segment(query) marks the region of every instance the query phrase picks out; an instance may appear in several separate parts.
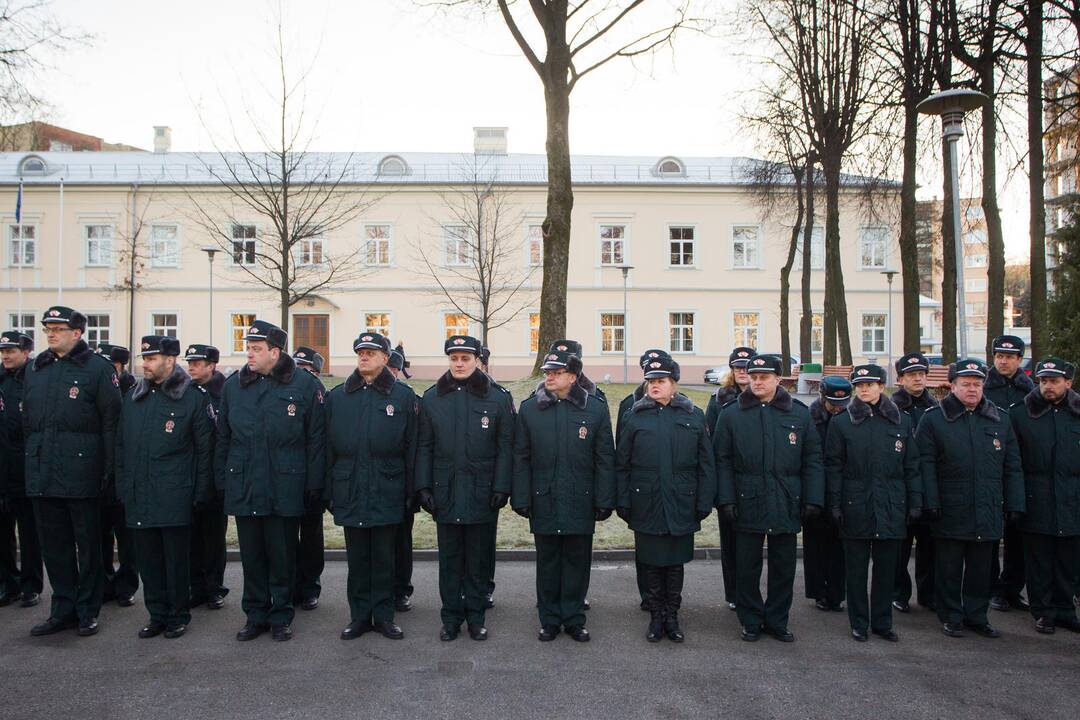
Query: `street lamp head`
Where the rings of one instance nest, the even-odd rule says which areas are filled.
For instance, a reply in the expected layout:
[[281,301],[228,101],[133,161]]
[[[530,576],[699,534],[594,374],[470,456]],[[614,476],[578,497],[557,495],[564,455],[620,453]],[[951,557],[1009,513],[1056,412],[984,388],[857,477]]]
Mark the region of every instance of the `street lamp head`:
[[621,271],[624,277],[625,278],[630,270],[634,269],[634,266],[626,265],[617,266]]
[[982,107],[989,101],[988,96],[978,91],[961,88],[956,88],[943,91],[927,97],[918,104],[916,109],[921,114],[941,116],[943,136],[946,140],[957,139],[963,135],[963,118],[965,113]]
[[212,263],[217,252],[221,252],[220,248],[212,246],[205,246],[200,249],[207,254],[210,262]]
[[891,285],[895,276],[900,272],[895,269],[886,269],[881,271],[881,274],[886,276],[888,283]]

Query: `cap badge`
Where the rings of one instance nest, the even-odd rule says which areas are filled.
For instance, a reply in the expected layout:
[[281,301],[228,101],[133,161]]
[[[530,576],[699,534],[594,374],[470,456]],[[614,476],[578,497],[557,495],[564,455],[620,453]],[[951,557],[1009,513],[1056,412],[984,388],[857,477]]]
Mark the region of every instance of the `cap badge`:
[[175,422],[171,419],[165,422],[164,428],[166,433],[173,433],[175,426]]
[[50,310],[47,314],[51,317],[58,317],[61,313],[57,310]]
[[789,444],[793,445],[797,445],[797,434],[793,431],[788,434]]
[[1003,342],[1002,342],[1001,346],[1006,348],[1010,348],[1014,347],[1013,343],[1007,341]]
[[460,345],[458,346],[465,344],[466,341],[462,338],[454,338],[453,343],[455,345]]
[[78,387],[74,386],[69,389],[69,399],[76,399],[78,396],[80,391]]
[[146,350],[150,348],[150,344],[146,342],[144,342],[141,347],[142,347],[143,350]]
[[296,356],[300,358],[304,358],[307,356],[306,355],[303,351],[296,353]]
[[550,354],[547,359],[550,360],[558,360],[558,356],[555,354]]
[[659,354],[655,352],[650,352],[648,355],[649,358],[655,358],[659,357]]
[[738,357],[748,357],[749,353],[745,351],[739,351],[737,354]]
[[565,345],[560,345],[555,349],[562,352],[566,352],[569,348]]
[[586,439],[588,434],[588,428],[585,426],[581,426],[578,433],[580,439]]
[[969,363],[967,364],[966,365],[966,369],[973,370],[978,369],[978,365],[975,363]]
[[655,362],[650,363],[650,367],[655,369],[656,368],[660,368],[662,364],[659,362],[653,361]]
[[186,351],[186,354],[194,354],[197,350],[193,347],[188,347]]
[[387,405],[385,409],[385,410],[387,417],[393,417],[395,412],[395,409],[393,405]]
[[1056,366],[1056,364],[1052,362],[1045,362],[1044,364],[1043,362],[1043,367],[1049,369],[1054,369]]
[[4,337],[0,337],[0,342],[2,342],[7,343],[12,342],[10,338],[6,336],[2,336]]
[[758,358],[753,361],[753,365],[760,366],[765,365],[765,360]]
[[868,370],[864,368],[859,368],[861,369],[857,370],[857,374],[861,376],[865,376],[869,374]]
[[368,335],[365,335],[361,337],[361,341],[365,342],[369,342],[372,341],[372,336]]

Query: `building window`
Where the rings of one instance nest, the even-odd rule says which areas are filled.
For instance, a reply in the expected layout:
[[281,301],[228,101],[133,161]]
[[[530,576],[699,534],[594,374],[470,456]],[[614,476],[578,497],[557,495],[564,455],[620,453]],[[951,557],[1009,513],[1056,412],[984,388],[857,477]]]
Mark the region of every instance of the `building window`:
[[882,269],[886,268],[888,245],[888,229],[883,227],[863,227],[860,232],[860,269]]
[[90,347],[96,350],[101,343],[110,343],[110,315],[106,314],[87,314],[87,328],[84,337],[84,339]]
[[530,353],[537,353],[539,348],[539,337],[540,313],[529,313],[529,349]]
[[256,227],[252,225],[243,225],[235,224],[231,229],[232,261],[234,265],[250,266],[256,264]]
[[811,328],[810,345],[811,353],[819,353],[823,352],[823,313],[814,312],[811,316]]
[[758,268],[760,264],[760,254],[758,232],[757,226],[734,226],[733,231],[733,268]]
[[297,241],[295,247],[295,255],[297,266],[310,266],[321,265],[324,261],[324,242],[322,238],[307,238]]
[[965,255],[965,267],[970,268],[985,268],[988,264],[988,256],[984,254]]
[[674,312],[669,314],[669,352],[676,352],[689,353],[694,352],[694,312]]
[[734,345],[757,348],[758,344],[760,313],[755,311],[748,312],[742,311],[733,313],[733,323]]
[[408,174],[409,170],[408,166],[403,158],[396,156],[387,156],[380,161],[378,168],[378,174],[381,176],[403,176]]
[[32,312],[24,312],[22,313],[9,313],[9,317],[8,326],[12,329],[28,335],[31,339],[35,339],[36,323],[36,313]]
[[965,245],[987,245],[986,231],[979,229],[974,230],[971,230],[963,234],[962,238]]
[[91,266],[109,266],[112,262],[112,256],[113,226],[104,224],[85,225],[86,251],[86,265]]
[[[825,265],[824,260],[824,228],[821,226],[814,226],[811,233],[811,241],[810,252],[811,256],[810,265],[811,270],[823,270]],[[793,271],[799,271],[802,267],[804,233],[800,232],[797,240],[795,257],[793,265]]]
[[150,235],[151,267],[176,267],[179,263],[179,248],[178,225],[151,225]]
[[151,335],[178,337],[178,315],[175,313],[152,313],[151,318]]
[[365,225],[365,264],[372,266],[390,266],[391,248],[391,226],[386,224]]
[[979,205],[970,205],[965,207],[964,214],[966,219],[970,221],[978,221],[984,219],[984,213],[983,208]]
[[469,320],[468,316],[462,313],[446,313],[444,317],[445,337],[449,338],[455,335],[468,335],[469,331]]
[[656,173],[661,176],[685,176],[685,170],[681,162],[674,158],[664,158],[656,165]]
[[542,225],[538,224],[530,224],[527,228],[526,236],[528,245],[530,266],[542,266],[543,262],[543,232]]
[[669,262],[671,266],[694,266],[695,232],[695,227],[669,227]]
[[965,303],[966,316],[970,317],[981,317],[986,315],[986,302],[973,302],[971,303]]
[[886,315],[882,313],[863,313],[861,325],[862,353],[885,353],[886,324]]
[[625,225],[601,225],[600,230],[601,265],[623,265],[625,256]]
[[365,332],[373,332],[381,334],[389,338],[391,329],[389,313],[365,313]]
[[230,316],[231,329],[232,347],[232,353],[241,353],[245,352],[245,342],[244,338],[248,328],[256,319],[256,313],[232,313]]
[[73,148],[72,144],[62,142],[58,140],[50,140],[49,145],[49,151],[54,152],[71,152]]
[[32,155],[24,158],[19,165],[19,175],[44,175],[48,168],[47,165],[43,159],[37,156]]
[[625,340],[625,316],[621,313],[601,313],[601,351],[606,353],[623,352]]
[[988,280],[986,279],[974,278],[976,279],[965,279],[965,291],[970,292],[986,292],[988,288]]
[[36,225],[12,224],[9,228],[9,265],[17,267],[30,267],[35,264],[36,254]]
[[470,234],[468,228],[463,225],[450,225],[443,228],[445,256],[445,265],[450,266],[462,266],[471,264],[472,253],[469,240]]

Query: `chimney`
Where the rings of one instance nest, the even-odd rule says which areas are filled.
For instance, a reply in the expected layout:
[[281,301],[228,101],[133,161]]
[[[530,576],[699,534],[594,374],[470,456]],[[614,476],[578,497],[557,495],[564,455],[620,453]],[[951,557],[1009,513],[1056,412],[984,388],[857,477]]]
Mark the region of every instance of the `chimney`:
[[154,126],[154,153],[168,153],[171,149],[171,127],[167,126]]
[[474,153],[478,155],[507,155],[507,127],[474,127]]

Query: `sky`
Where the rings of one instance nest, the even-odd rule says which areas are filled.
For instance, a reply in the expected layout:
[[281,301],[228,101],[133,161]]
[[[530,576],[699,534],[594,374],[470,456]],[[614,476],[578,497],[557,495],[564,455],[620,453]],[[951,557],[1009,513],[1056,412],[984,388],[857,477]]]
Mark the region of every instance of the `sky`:
[[[541,84],[499,17],[462,9],[440,10],[413,0],[283,0],[281,6],[290,75],[306,74],[303,101],[312,150],[471,152],[473,126],[509,126],[509,152],[544,152],[545,117]],[[276,74],[274,45],[279,4],[270,0],[190,0],[180,3],[121,0],[54,0],[55,14],[69,27],[91,34],[91,40],[52,58],[39,80],[42,93],[53,105],[50,122],[109,140],[152,149],[152,127],[170,125],[174,151],[231,148],[238,142],[249,149],[260,147],[256,128],[273,115],[268,102]],[[571,149],[578,154],[709,156],[761,156],[739,119],[755,88],[755,70],[739,37],[723,27],[709,34],[687,34],[678,39],[675,49],[639,63],[616,60],[581,80],[571,97]],[[1026,178],[1019,174],[1001,193],[1008,258],[1027,256]],[[653,0],[629,30],[654,26],[673,0]],[[926,187],[920,196],[931,197],[941,182],[931,169],[921,181]],[[735,0],[707,0],[722,20]],[[961,179],[963,194],[976,187],[976,178]]]

